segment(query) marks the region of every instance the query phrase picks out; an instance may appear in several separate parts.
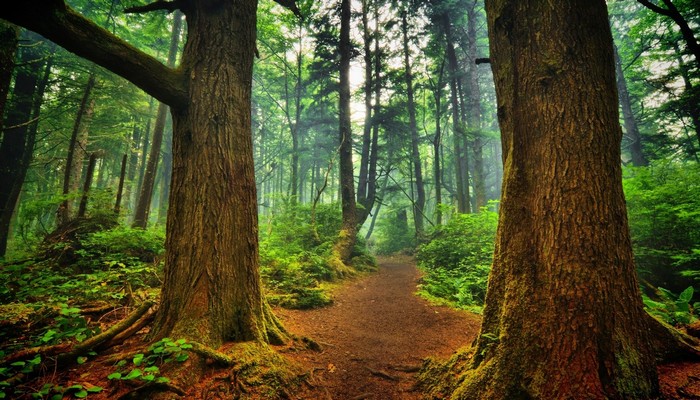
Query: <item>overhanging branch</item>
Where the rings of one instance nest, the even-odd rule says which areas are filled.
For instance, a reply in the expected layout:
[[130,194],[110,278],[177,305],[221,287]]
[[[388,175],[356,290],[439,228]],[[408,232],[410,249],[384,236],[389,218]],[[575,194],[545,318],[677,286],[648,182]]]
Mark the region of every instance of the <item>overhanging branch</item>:
[[130,81],[150,95],[174,108],[185,108],[188,97],[185,76],[131,45],[74,11],[61,0],[41,0],[39,1],[21,1],[0,5],[0,18],[33,31],[41,35],[75,54],[99,65]]
[[142,6],[131,7],[124,9],[124,13],[144,13],[161,10],[165,10],[171,12],[181,9],[181,1],[168,1],[158,0],[156,2]]
[[274,0],[275,2],[284,7],[292,11],[298,18],[303,19],[303,17],[297,5],[295,0]]

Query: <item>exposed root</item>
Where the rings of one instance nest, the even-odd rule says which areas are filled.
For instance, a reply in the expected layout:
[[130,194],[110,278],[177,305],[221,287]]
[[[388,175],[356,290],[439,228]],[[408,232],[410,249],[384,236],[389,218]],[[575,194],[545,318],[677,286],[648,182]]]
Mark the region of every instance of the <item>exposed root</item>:
[[267,338],[269,343],[273,345],[282,345],[286,343],[290,340],[290,335],[279,320],[274,314],[270,306],[265,301],[263,308]]
[[367,368],[372,375],[377,376],[381,378],[397,382],[401,379],[388,373],[380,370],[375,370],[368,367]]
[[661,363],[666,363],[680,361],[696,361],[700,360],[700,341],[697,339],[680,331],[650,315],[646,314],[648,318],[648,324],[650,328],[652,344],[655,350],[657,361]]

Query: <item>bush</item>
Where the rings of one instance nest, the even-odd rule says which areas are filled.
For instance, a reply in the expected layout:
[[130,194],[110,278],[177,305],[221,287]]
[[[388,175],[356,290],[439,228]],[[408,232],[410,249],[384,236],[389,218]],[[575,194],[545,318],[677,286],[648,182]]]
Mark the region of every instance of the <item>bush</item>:
[[477,214],[457,214],[445,225],[435,230],[432,234],[429,242],[419,247],[416,256],[419,266],[424,273],[419,291],[426,296],[442,299],[462,308],[477,310],[484,304],[487,280],[493,256],[498,218],[497,213],[484,208]]
[[640,278],[649,283],[643,287],[663,287],[677,293],[692,285],[699,278],[700,264],[700,167],[693,163],[680,163],[660,161],[648,167],[626,167],[625,172],[624,187],[626,195],[631,237],[638,271]]

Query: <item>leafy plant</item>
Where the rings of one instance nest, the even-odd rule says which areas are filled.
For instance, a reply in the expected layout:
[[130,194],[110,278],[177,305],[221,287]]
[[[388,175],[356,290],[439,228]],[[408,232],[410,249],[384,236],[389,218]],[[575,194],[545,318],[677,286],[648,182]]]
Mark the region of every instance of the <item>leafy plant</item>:
[[419,247],[416,256],[419,266],[424,273],[418,292],[430,298],[441,299],[458,307],[479,311],[485,299],[486,285],[493,255],[498,216],[496,212],[484,208],[479,214],[457,214],[446,224],[433,232],[429,242]]
[[691,304],[694,293],[694,288],[690,286],[677,295],[666,289],[658,287],[656,291],[658,299],[654,300],[643,294],[643,301],[649,313],[658,317],[670,325],[677,326],[688,325],[698,319],[694,312],[695,308],[700,305],[699,303]]
[[157,366],[171,362],[183,362],[187,360],[189,356],[186,350],[192,348],[191,344],[187,343],[185,339],[179,339],[174,341],[170,338],[164,338],[159,341],[154,343],[149,346],[146,353],[140,353],[135,355],[131,360],[131,364],[134,368],[127,368],[130,362],[123,360],[117,363],[118,370],[108,376],[109,380],[157,382],[168,382],[169,379],[160,375],[160,368]]

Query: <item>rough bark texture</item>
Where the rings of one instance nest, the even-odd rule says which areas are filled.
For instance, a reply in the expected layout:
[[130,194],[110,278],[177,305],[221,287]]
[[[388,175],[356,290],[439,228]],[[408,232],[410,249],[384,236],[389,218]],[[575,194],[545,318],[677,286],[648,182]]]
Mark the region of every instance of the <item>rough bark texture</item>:
[[256,0],[221,1],[215,0],[190,1],[191,7],[184,10],[188,24],[188,38],[184,50],[181,67],[189,78],[189,108],[182,110],[173,109],[173,170],[166,238],[167,258],[161,304],[156,318],[155,337],[167,336],[191,338],[215,348],[225,341],[269,341],[268,333],[278,330],[274,318],[265,312],[258,266],[257,209],[251,128],[251,84],[256,35]]
[[655,361],[634,267],[621,179],[620,152],[621,131],[619,125],[612,43],[604,0],[567,0],[558,2],[486,0],[492,65],[496,84],[499,122],[502,130],[505,171],[497,241],[480,334],[468,369],[452,398],[469,399],[648,399],[658,395]]

